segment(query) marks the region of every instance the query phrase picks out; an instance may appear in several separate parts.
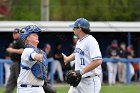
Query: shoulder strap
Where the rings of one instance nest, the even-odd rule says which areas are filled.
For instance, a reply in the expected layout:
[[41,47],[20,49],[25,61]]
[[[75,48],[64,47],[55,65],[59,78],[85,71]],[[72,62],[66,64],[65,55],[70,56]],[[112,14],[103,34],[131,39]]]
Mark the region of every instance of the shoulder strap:
[[30,68],[22,64],[19,65],[23,68],[22,69],[30,70]]

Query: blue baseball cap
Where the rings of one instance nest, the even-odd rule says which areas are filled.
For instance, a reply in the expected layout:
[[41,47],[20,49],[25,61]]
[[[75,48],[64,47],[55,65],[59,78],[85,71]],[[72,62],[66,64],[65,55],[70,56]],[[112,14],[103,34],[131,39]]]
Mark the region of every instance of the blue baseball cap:
[[78,18],[75,22],[75,23],[69,26],[75,28],[76,27],[80,27],[86,29],[90,29],[90,25],[88,20],[84,18]]
[[20,33],[22,40],[25,40],[29,35],[33,33],[37,33],[37,34],[41,33],[42,30],[38,27],[35,25],[30,25],[26,26],[20,30]]

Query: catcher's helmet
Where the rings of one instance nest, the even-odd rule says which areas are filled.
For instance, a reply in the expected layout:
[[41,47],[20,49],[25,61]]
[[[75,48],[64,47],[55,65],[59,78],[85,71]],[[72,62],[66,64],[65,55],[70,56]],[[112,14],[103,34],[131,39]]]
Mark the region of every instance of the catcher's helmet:
[[35,25],[30,25],[28,26],[27,26],[21,29],[20,32],[20,33],[22,40],[25,40],[30,34],[35,33],[39,33],[37,34],[41,33],[42,30],[38,27]]
[[90,29],[90,26],[89,21],[84,18],[78,18],[73,25],[71,25],[69,26],[75,28],[76,27],[80,27],[86,29]]

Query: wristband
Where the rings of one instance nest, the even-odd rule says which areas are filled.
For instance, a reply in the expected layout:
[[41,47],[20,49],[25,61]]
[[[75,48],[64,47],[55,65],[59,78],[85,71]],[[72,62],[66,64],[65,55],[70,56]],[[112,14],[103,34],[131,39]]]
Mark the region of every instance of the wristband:
[[80,70],[80,74],[83,75],[84,74],[83,70]]

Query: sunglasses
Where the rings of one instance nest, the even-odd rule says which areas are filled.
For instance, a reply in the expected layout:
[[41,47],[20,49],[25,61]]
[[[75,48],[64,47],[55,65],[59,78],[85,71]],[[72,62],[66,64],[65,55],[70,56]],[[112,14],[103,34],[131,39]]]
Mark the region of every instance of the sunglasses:
[[81,28],[79,27],[74,27],[73,30],[76,29]]

